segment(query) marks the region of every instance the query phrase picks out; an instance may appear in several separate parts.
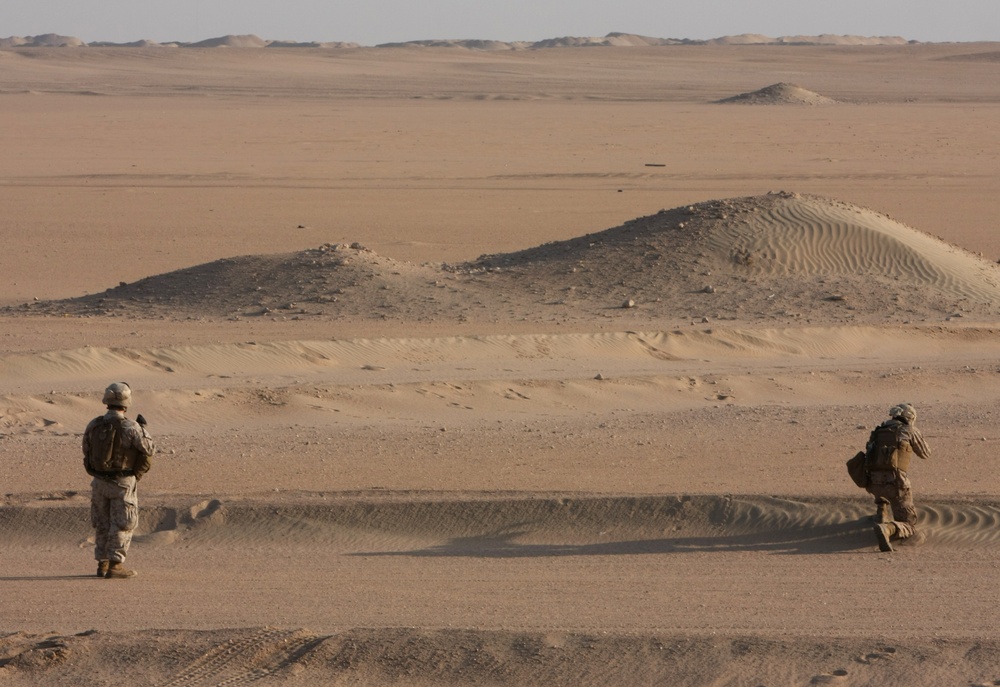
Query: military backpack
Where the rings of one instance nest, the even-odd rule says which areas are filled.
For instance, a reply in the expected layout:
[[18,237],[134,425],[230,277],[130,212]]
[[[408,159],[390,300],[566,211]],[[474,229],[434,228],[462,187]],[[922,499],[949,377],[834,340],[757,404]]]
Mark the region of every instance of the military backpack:
[[903,452],[909,449],[909,443],[900,441],[900,425],[896,423],[890,423],[876,428],[872,433],[870,440],[865,462],[866,471],[882,471],[898,469],[904,460]]
[[124,456],[121,448],[122,418],[115,418],[101,417],[91,430],[87,459],[89,467],[97,473],[109,473],[123,470]]

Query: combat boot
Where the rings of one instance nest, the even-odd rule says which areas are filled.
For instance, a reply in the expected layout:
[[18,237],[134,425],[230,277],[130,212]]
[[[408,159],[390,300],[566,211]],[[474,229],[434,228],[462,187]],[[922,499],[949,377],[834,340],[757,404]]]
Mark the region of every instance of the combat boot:
[[104,578],[108,572],[109,566],[109,560],[99,560],[96,575],[97,577]]
[[123,579],[135,576],[138,573],[134,570],[125,568],[121,562],[110,562],[105,578],[108,579]]
[[914,531],[914,533],[898,542],[899,546],[917,547],[923,545],[926,540],[926,534],[921,530]]
[[880,551],[885,552],[892,552],[893,548],[890,542],[890,538],[896,531],[895,525],[890,523],[888,524],[876,523],[873,528],[877,538]]

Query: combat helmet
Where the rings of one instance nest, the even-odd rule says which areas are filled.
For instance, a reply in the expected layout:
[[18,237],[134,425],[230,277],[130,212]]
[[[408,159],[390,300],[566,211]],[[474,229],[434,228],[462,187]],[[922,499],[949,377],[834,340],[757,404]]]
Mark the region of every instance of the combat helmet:
[[128,384],[123,382],[116,382],[109,385],[104,392],[103,403],[108,406],[115,406],[127,409],[131,403],[131,390]]
[[916,417],[916,410],[910,403],[901,403],[894,406],[888,411],[891,418],[900,418],[904,420],[908,423],[914,422]]

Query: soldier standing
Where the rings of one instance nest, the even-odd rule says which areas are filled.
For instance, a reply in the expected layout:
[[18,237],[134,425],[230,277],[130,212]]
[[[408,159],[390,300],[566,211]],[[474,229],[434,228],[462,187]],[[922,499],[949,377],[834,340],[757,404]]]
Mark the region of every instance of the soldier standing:
[[912,405],[902,402],[889,410],[890,419],[885,421],[873,430],[867,443],[865,467],[868,474],[867,491],[875,497],[877,511],[874,527],[881,551],[892,551],[891,538],[905,540],[912,537],[913,544],[923,541],[923,534],[916,530],[917,516],[913,502],[911,485],[908,475],[912,454],[924,459],[929,457],[930,451],[915,423],[916,412]]
[[82,443],[85,470],[92,478],[91,522],[95,530],[95,558],[98,562],[97,576],[110,579],[132,577],[137,573],[123,566],[138,518],[137,483],[150,468],[155,446],[145,427],[146,421],[141,414],[134,421],[125,417],[132,398],[130,386],[122,381],[108,386],[104,393],[103,402],[107,407],[107,414],[92,419],[84,433]]

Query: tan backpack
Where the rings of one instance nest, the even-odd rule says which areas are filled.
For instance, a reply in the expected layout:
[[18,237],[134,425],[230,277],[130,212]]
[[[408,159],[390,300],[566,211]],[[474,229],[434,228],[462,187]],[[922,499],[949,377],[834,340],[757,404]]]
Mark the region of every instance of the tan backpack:
[[122,470],[123,454],[121,447],[121,428],[123,420],[119,418],[101,417],[95,425],[90,429],[89,448],[87,459],[89,467],[97,473],[108,473]]
[[880,425],[872,433],[869,442],[870,446],[866,455],[865,466],[867,471],[893,470],[899,467],[901,447],[900,436],[900,426],[897,422],[884,425]]

